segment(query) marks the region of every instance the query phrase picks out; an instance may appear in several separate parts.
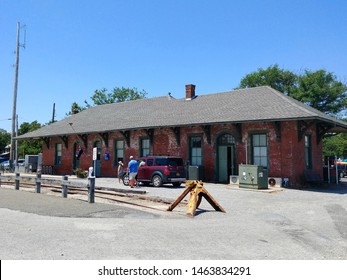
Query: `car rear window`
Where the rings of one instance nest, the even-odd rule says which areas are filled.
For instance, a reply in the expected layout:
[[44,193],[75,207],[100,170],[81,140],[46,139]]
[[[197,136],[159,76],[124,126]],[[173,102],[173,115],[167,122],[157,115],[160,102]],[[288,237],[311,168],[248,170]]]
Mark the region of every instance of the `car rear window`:
[[180,158],[157,158],[155,161],[155,165],[158,166],[183,166],[183,160]]
[[156,166],[166,166],[167,164],[167,159],[165,158],[156,158],[155,162]]
[[170,159],[169,165],[172,166],[183,166],[184,164],[183,165],[183,160],[180,158],[176,158],[174,159]]

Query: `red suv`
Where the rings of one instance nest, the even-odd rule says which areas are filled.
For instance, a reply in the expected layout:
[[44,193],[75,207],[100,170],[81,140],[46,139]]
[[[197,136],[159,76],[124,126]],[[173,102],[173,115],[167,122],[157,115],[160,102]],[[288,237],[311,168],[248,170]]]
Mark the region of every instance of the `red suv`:
[[[166,183],[170,183],[176,187],[180,186],[186,179],[186,174],[183,159],[179,157],[169,156],[149,156],[145,157],[138,158],[139,167],[138,168],[137,181],[144,184],[148,184],[152,183],[154,187],[159,187]],[[125,174],[123,177],[123,181],[124,185],[128,185],[128,176]]]

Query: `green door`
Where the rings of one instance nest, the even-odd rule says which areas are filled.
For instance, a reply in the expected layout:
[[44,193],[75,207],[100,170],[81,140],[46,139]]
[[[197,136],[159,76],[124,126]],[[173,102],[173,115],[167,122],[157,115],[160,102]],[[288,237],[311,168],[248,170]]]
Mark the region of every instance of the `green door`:
[[227,182],[228,180],[228,167],[227,150],[227,146],[219,146],[218,150],[219,166],[218,164],[219,170],[219,181],[222,182]]
[[81,151],[82,148],[81,147],[78,143],[74,143],[73,149],[72,153],[73,151],[73,170],[78,169],[76,168],[80,168],[80,157],[82,156],[83,150]]
[[218,138],[217,154],[218,160],[217,158],[218,166],[218,181],[224,183],[229,183],[230,177],[230,175],[234,175],[237,174],[236,168],[235,145],[235,141],[233,136],[229,134],[224,134]]

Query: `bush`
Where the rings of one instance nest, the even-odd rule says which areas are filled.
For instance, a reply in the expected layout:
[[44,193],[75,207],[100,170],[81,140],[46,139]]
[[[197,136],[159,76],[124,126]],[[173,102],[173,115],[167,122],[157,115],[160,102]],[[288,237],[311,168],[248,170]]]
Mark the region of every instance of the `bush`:
[[75,175],[79,178],[86,178],[87,176],[87,172],[84,170],[80,168],[75,169],[73,171],[74,175]]

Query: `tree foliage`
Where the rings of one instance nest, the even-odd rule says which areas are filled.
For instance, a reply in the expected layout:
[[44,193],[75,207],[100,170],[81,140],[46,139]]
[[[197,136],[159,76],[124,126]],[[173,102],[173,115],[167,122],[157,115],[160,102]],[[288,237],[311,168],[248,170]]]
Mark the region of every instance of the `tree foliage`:
[[269,86],[289,96],[292,88],[296,86],[297,80],[297,75],[289,71],[284,70],[279,68],[277,64],[266,69],[259,68],[258,71],[248,74],[241,80],[239,88],[245,88],[261,86]]
[[328,137],[323,138],[323,155],[335,155],[341,158],[347,158],[347,135],[346,133],[342,133],[334,136]]
[[[107,92],[107,91],[106,87],[100,90],[95,90],[94,94],[91,98],[92,102],[93,100],[93,105],[98,105],[114,103],[118,102],[131,101],[129,100],[143,99],[148,94],[144,91],[139,92],[136,88],[126,88],[122,87],[122,88],[115,87],[111,92]],[[86,102],[87,105],[92,106],[90,105]]]
[[75,111],[81,111],[93,106],[115,103],[146,98],[147,92],[143,90],[139,91],[135,88],[115,87],[109,92],[105,87],[99,90],[95,90],[93,95],[90,97],[92,104],[85,100],[85,106],[82,106],[75,102],[71,105],[71,111],[67,114],[70,115]]
[[268,67],[267,69],[258,68],[258,71],[249,74],[242,78],[240,84],[239,88],[244,88],[260,86],[269,86],[310,106],[330,115],[337,115],[342,113],[347,107],[347,85],[337,80],[336,76],[331,73],[324,70],[313,71],[305,70],[303,74],[296,74],[290,71],[281,69],[276,65]]
[[[42,141],[40,140],[19,140],[18,143],[18,155],[19,157],[23,157],[27,154],[33,154],[35,155],[41,152],[42,148]],[[18,130],[18,135],[22,135],[29,132],[34,131],[40,128],[42,125],[36,121],[30,122],[32,123],[25,122],[21,124]]]
[[333,115],[337,115],[342,111],[346,109],[347,101],[347,86],[341,82],[337,80],[333,73],[327,72],[324,70],[320,70],[313,72],[305,69],[305,74],[298,76],[298,85],[293,90],[291,94],[292,97],[310,106],[328,114]]
[[0,129],[0,153],[3,153],[5,151],[5,147],[9,144],[10,144],[11,140],[11,133],[10,133],[3,129]]
[[75,112],[79,112],[86,109],[86,107],[80,106],[77,102],[73,102],[72,106],[71,104],[71,109],[67,114],[67,115],[71,115],[75,113]]

